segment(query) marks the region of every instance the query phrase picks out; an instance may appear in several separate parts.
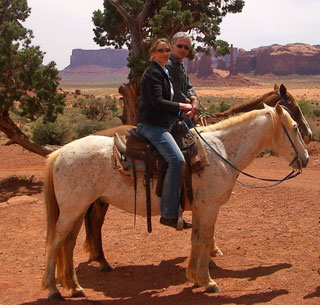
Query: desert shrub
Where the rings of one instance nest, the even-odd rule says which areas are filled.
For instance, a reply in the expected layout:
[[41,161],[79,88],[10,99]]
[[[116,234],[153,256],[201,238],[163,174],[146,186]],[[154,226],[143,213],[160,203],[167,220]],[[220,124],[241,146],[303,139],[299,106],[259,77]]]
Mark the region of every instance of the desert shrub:
[[52,145],[63,145],[70,141],[70,129],[65,124],[57,122],[52,123],[48,122],[49,123],[44,123],[40,121],[33,125],[32,130],[32,140],[37,143],[41,145],[49,144]]
[[93,96],[89,96],[85,98],[80,98],[77,102],[73,104],[73,107],[80,108],[82,113],[90,120],[103,121],[107,121],[111,118],[119,115],[119,109],[117,106],[117,100],[113,98],[107,96],[103,98],[96,98]]
[[313,110],[312,114],[316,117],[320,117],[320,109],[317,109]]
[[219,109],[220,108],[219,112],[223,112],[229,109],[231,106],[223,101],[220,103]]
[[103,122],[87,120],[77,124],[74,128],[75,131],[77,135],[77,138],[80,138],[88,135],[93,133],[107,128],[107,127],[106,123]]
[[301,109],[301,110],[305,117],[309,117],[311,115],[312,111],[309,104],[309,101],[304,100],[300,100],[299,99],[298,104]]

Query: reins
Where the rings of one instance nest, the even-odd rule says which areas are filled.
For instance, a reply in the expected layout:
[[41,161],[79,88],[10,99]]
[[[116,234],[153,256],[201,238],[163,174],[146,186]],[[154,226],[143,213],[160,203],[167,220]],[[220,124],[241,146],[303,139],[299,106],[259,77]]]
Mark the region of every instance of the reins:
[[[239,183],[245,186],[253,188],[266,188],[278,185],[283,182],[287,180],[291,179],[295,177],[301,173],[301,170],[295,171],[297,170],[292,170],[289,174],[282,179],[272,179],[256,177],[256,176],[249,174],[240,170],[235,166],[228,160],[226,159],[207,142],[202,136],[194,125],[191,119],[188,116],[188,122],[190,125],[196,132],[199,137],[217,156],[225,162],[231,167],[235,170],[242,174],[251,178],[263,181],[274,182],[273,184],[265,186],[256,186],[247,184],[236,180]],[[298,158],[298,152],[291,138],[284,125],[282,123],[282,126],[294,150],[296,154],[296,155],[289,165],[292,165],[294,161]],[[193,136],[188,126],[184,120],[180,117],[180,118],[183,122],[189,133]]]

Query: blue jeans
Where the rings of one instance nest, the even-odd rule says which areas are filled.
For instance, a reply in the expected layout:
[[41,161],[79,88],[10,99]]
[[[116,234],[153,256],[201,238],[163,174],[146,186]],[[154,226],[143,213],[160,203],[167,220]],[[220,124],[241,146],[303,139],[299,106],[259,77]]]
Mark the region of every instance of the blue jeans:
[[173,219],[178,217],[179,204],[182,172],[185,166],[185,159],[180,149],[171,134],[164,128],[159,126],[148,124],[142,124],[137,126],[137,132],[150,141],[153,145],[167,162],[168,166],[164,180],[161,198],[161,216],[167,218]]

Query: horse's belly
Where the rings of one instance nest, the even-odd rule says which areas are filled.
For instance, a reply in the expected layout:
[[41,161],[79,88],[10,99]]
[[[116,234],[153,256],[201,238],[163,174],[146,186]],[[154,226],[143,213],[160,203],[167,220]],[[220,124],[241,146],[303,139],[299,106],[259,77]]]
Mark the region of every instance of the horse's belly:
[[[147,212],[146,203],[146,192],[144,186],[140,185],[142,184],[141,180],[138,180],[137,190],[136,195],[136,207],[135,204],[135,194],[134,187],[125,181],[123,177],[119,176],[115,176],[108,184],[108,186],[102,195],[106,202],[120,209],[128,212],[133,214],[135,213],[141,216],[146,216]],[[160,215],[160,198],[156,196],[155,191],[155,182],[151,191],[151,212],[152,216]]]

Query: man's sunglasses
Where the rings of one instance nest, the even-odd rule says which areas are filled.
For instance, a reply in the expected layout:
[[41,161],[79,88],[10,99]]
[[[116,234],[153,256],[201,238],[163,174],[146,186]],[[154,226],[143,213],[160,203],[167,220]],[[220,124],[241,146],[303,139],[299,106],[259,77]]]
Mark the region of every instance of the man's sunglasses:
[[182,48],[184,48],[187,52],[190,48],[190,47],[185,45],[179,44],[177,45],[176,46],[181,49]]
[[163,49],[165,48],[156,50],[156,52],[161,53],[166,53],[164,52],[168,53],[172,51],[170,50],[172,49],[168,48]]

